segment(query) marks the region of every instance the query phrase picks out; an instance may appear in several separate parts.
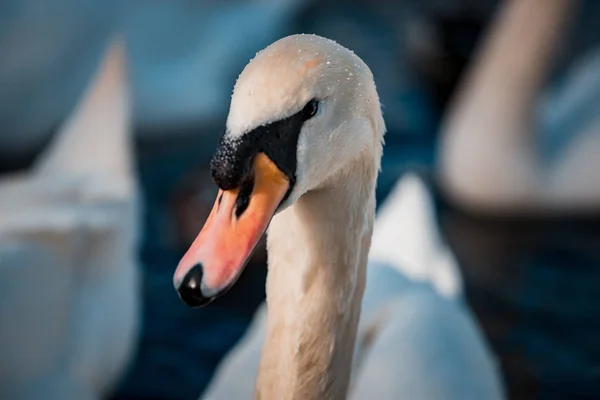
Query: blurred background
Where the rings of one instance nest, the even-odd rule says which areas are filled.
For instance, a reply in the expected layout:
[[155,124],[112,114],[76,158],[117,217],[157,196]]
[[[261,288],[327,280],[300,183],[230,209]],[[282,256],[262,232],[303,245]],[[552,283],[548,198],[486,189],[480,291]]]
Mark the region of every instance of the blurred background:
[[[328,37],[353,50],[369,65],[376,79],[388,132],[377,193],[380,204],[404,171],[417,169],[426,175],[435,194],[437,226],[461,265],[468,304],[498,360],[509,399],[600,398],[600,219],[597,214],[490,218],[450,204],[436,185],[434,174],[444,115],[490,21],[504,1],[486,0],[312,1],[308,0],[186,1],[7,0],[0,4],[0,208],[0,299],[0,381],[7,398],[54,398],[52,378],[53,368],[72,370],[77,375],[94,375],[91,361],[83,367],[70,366],[80,350],[68,350],[79,329],[90,333],[81,351],[93,352],[95,340],[111,341],[112,335],[78,315],[92,315],[106,297],[115,304],[103,311],[102,325],[128,326],[124,319],[136,318],[122,354],[130,354],[128,361],[119,360],[111,383],[101,383],[103,397],[113,399],[188,399],[200,397],[221,360],[243,335],[265,295],[266,253],[263,245],[234,289],[209,307],[192,311],[179,300],[171,282],[174,269],[209,214],[217,191],[208,173],[208,163],[225,124],[231,92],[238,74],[255,53],[281,37],[295,33],[313,33]],[[600,115],[600,3],[592,0],[574,1],[572,20],[561,34],[544,92],[550,94],[532,123],[546,129],[549,154],[567,144],[570,134]],[[39,165],[63,131],[74,137],[87,124],[72,117],[77,112],[94,114],[93,104],[102,104],[89,125],[96,134],[71,147],[66,140],[57,157],[77,157],[82,166],[90,160],[77,151],[102,154],[106,175],[81,174],[86,168],[75,165],[67,183],[56,177],[65,171]],[[81,105],[116,34],[125,45],[128,97],[119,93]],[[125,292],[95,286],[94,268],[103,269],[100,253],[122,252],[119,243],[109,241],[123,229],[133,252],[124,258],[134,269],[113,274],[130,274],[131,290],[136,299],[118,297]],[[126,190],[105,190],[100,198],[89,195],[111,185],[111,162],[119,158],[132,167],[122,168]],[[132,145],[124,155],[101,142],[112,138],[110,117],[123,120],[115,125]],[[73,311],[91,291],[99,291],[87,308]],[[75,293],[85,263],[88,289]],[[130,105],[130,112],[120,115],[114,104]],[[551,121],[561,113],[567,113],[558,127]],[[129,226],[118,222],[133,212]],[[52,302],[54,295],[66,296],[63,302]],[[116,66],[109,79],[119,79]],[[59,352],[45,357],[47,347]],[[37,385],[44,391],[27,395]],[[46,272],[35,271],[35,264],[44,266]]]

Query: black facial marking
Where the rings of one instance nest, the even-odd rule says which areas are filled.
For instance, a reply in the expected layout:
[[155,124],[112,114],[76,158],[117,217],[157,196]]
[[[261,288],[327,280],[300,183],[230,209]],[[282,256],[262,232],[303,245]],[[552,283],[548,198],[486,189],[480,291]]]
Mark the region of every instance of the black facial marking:
[[234,139],[228,138],[226,134],[222,136],[216,152],[211,161],[211,174],[216,184],[223,190],[229,190],[237,188],[247,181],[250,174],[253,160],[256,155],[262,152],[286,175],[290,182],[290,186],[284,200],[286,199],[293,188],[296,179],[297,157],[297,145],[303,123],[317,114],[319,105],[318,101],[313,99],[299,112],[287,118],[265,125],[258,127],[239,138]]

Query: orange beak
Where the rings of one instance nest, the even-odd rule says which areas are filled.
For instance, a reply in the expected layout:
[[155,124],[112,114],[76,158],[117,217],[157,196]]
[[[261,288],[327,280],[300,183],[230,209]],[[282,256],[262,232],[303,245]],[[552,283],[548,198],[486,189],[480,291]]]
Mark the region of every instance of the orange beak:
[[174,275],[174,284],[182,300],[191,307],[199,307],[207,304],[228,290],[238,279],[261,237],[266,230],[274,214],[289,188],[289,180],[265,154],[261,153],[254,158],[254,185],[248,198],[239,188],[224,191],[220,189],[211,212],[203,228],[179,263]]

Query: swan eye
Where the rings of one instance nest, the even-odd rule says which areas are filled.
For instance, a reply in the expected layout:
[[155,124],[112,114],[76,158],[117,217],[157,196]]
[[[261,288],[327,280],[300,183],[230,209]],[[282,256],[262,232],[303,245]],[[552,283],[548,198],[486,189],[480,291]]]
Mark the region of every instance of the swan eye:
[[319,103],[316,99],[312,99],[307,103],[302,111],[303,116],[305,121],[310,119],[316,115],[318,111],[319,107]]

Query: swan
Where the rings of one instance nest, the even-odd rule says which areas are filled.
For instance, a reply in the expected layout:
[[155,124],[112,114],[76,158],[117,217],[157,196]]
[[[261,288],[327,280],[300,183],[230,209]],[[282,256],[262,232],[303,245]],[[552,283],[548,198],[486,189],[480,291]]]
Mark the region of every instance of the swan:
[[[585,100],[590,91],[579,83],[576,94],[572,90],[552,96],[553,104],[543,97],[541,92],[559,42],[578,2],[566,0],[524,0],[504,2],[459,90],[444,123],[439,150],[439,173],[442,186],[449,198],[464,208],[486,214],[542,214],[597,211],[600,198],[600,184],[595,175],[600,168],[600,118],[596,115],[582,128],[568,130],[569,143],[554,154],[545,157],[541,143],[552,141],[553,129],[567,126],[574,107],[585,108]],[[568,107],[565,111],[554,105],[559,102]]]
[[314,35],[294,35],[278,40],[257,54],[244,69],[235,84],[226,129],[211,164],[211,172],[220,189],[212,211],[205,225],[175,270],[174,284],[183,301],[192,307],[205,305],[224,292],[234,283],[257,242],[268,227],[267,243],[269,270],[267,280],[268,321],[255,394],[256,398],[338,399],[346,396],[365,280],[365,269],[375,214],[375,185],[380,163],[385,126],[371,70],[357,55],[333,41]]
[[138,222],[137,187],[132,169],[132,154],[129,142],[129,105],[124,62],[124,45],[117,39],[109,47],[97,73],[86,92],[56,136],[31,169],[21,174],[4,177],[0,182],[0,355],[0,399],[100,399],[110,394],[121,377],[132,355],[136,343],[139,311],[138,266],[135,260]]
[[[597,229],[590,229],[600,206],[600,183],[596,175],[600,167],[600,114],[597,107],[600,91],[600,50],[598,46],[562,71],[559,84],[546,85],[556,54],[565,46],[566,30],[577,6],[588,8],[585,3],[565,0],[504,1],[459,91],[445,124],[441,141],[439,171],[444,194],[466,213],[447,217],[446,229],[454,248],[464,261],[472,278],[470,286],[480,300],[480,315],[484,316],[490,339],[501,352],[510,394],[516,398],[544,397],[567,398],[571,395],[593,397],[594,385],[588,385],[598,360],[588,356],[593,345],[580,339],[581,325],[564,315],[578,315],[583,320],[594,314],[570,298],[583,299],[584,304],[594,304],[594,295],[584,289],[593,278],[597,260],[585,257],[596,250],[593,239],[597,234]],[[551,300],[555,287],[569,287],[574,296],[565,295],[563,312],[553,309]],[[512,321],[508,330],[499,327],[506,321],[506,310],[510,310]],[[531,351],[544,343],[551,343],[543,352]],[[569,380],[569,386],[553,386],[556,382]],[[555,338],[560,331],[560,345],[547,338]],[[553,277],[550,281],[543,278],[550,270]],[[577,360],[566,366],[564,359]],[[562,255],[552,261],[553,254]]]
[[[444,360],[455,368],[438,390],[451,387],[458,366],[474,373],[468,378],[483,377],[473,385],[463,385],[461,394],[482,394],[478,398],[501,399],[498,375],[477,328],[458,301],[460,286],[450,255],[434,239],[430,246],[431,221],[428,199],[418,182],[402,183],[397,190],[405,201],[394,201],[376,228],[372,252],[381,263],[414,264],[413,274],[396,267],[373,267],[366,271],[375,214],[375,186],[385,128],[373,77],[367,66],[355,54],[330,40],[312,35],[294,35],[279,40],[256,55],[241,74],[234,88],[226,129],[212,163],[212,175],[221,189],[205,226],[178,265],[174,275],[174,284],[182,300],[191,307],[207,305],[233,285],[258,239],[266,229],[269,264],[266,307],[259,310],[248,333],[209,388],[205,398],[248,398],[255,389],[255,398],[340,399],[348,395],[353,365],[357,366],[356,392],[370,385],[372,375],[361,373],[378,358],[376,350],[384,348],[391,342],[384,338],[364,347],[364,338],[374,331],[395,332],[378,313],[382,305],[391,306],[388,318],[416,326],[429,334],[429,343],[459,343],[456,358]],[[383,288],[377,283],[405,281],[403,276],[434,282],[436,290],[412,298],[427,300],[398,304],[399,294],[412,284]],[[438,319],[457,329],[447,331],[454,341],[435,335]],[[367,272],[374,283],[371,295],[362,302]],[[411,312],[412,305],[425,304],[423,314]],[[421,274],[416,270],[429,267],[435,272]],[[429,353],[434,364],[439,346]],[[439,309],[448,310],[450,317],[445,319]],[[399,388],[410,393],[411,383]],[[361,319],[361,302],[367,314]],[[429,381],[420,388],[426,389],[433,386]],[[390,366],[387,372],[403,372]],[[356,347],[370,351],[359,351],[353,359]],[[408,226],[398,233],[398,224]]]

